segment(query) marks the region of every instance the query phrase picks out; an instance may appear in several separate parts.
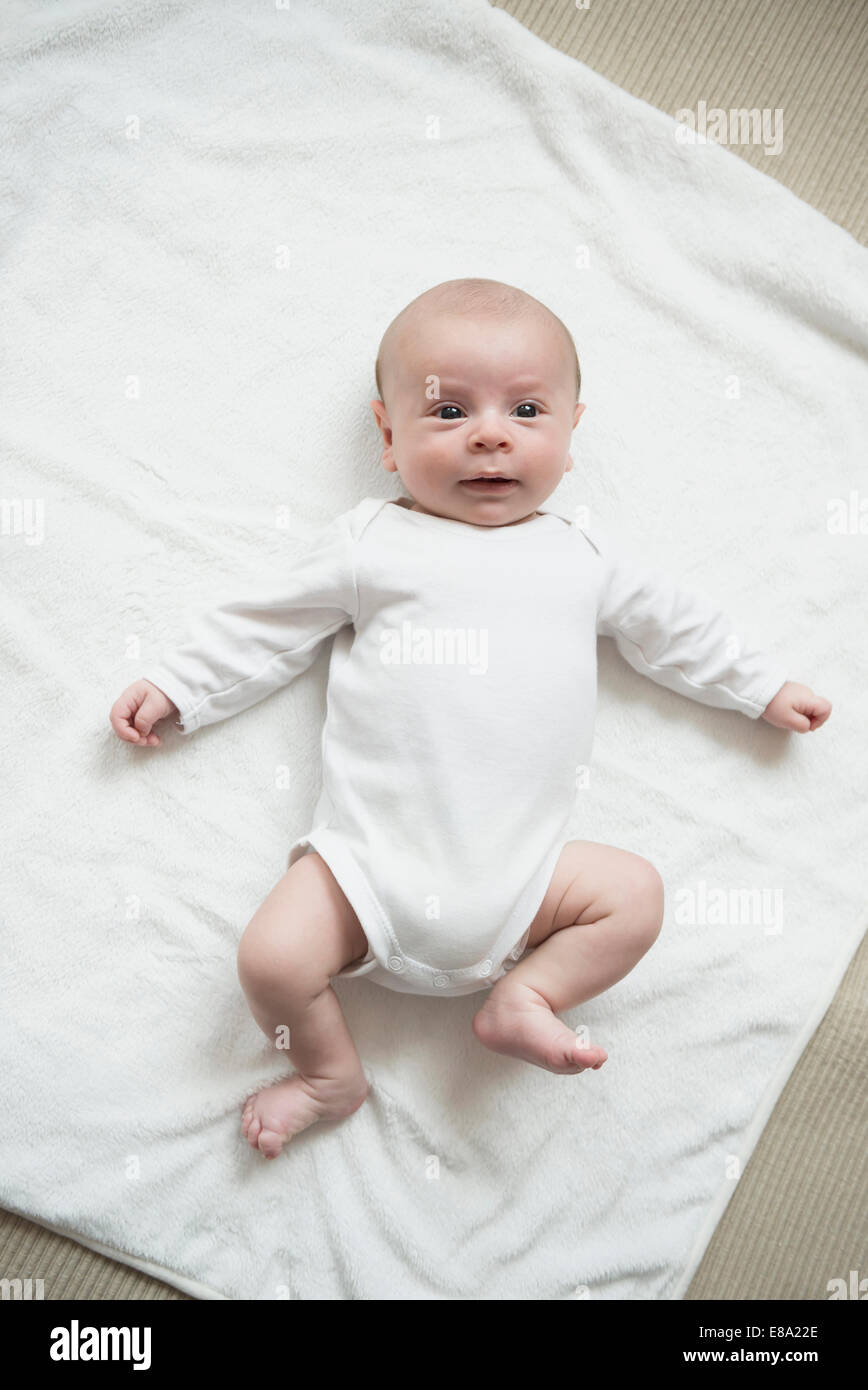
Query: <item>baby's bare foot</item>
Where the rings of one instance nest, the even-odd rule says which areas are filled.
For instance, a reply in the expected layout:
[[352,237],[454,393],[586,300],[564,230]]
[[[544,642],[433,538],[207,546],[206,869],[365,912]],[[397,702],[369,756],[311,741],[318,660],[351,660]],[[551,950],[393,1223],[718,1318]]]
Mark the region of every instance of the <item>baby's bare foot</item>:
[[369,1086],[363,1075],[357,1079],[336,1081],[322,1078],[308,1079],[296,1074],[254,1094],[247,1099],[242,1114],[242,1131],[250,1144],[267,1158],[276,1158],[287,1141],[317,1121],[345,1118],[359,1108],[368,1094]]
[[578,1042],[576,1033],[559,1019],[541,995],[531,987],[515,982],[508,992],[498,996],[494,990],[473,1020],[473,1031],[478,1040],[491,1050],[516,1057],[558,1074],[577,1074],[587,1069],[599,1069],[607,1059],[608,1054],[599,1046],[583,1046]]

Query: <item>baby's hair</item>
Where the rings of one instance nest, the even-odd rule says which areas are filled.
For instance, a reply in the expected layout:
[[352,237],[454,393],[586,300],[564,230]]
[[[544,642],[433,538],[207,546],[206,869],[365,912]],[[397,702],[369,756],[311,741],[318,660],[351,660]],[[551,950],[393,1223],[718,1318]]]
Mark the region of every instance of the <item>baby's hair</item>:
[[539,300],[516,287],[496,280],[476,277],[457,279],[443,282],[422,293],[404,307],[388,326],[381,340],[375,364],[375,379],[379,398],[383,400],[382,365],[391,340],[396,334],[397,326],[421,301],[447,313],[476,315],[485,314],[511,321],[532,312],[545,316],[560,329],[565,341],[565,345],[574,365],[577,402],[581,392],[581,374],[578,356],[573,338],[563,321]]

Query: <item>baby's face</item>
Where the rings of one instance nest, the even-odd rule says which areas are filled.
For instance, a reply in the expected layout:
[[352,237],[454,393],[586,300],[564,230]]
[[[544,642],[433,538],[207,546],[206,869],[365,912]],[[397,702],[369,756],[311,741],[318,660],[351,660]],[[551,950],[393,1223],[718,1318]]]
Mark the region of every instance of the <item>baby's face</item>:
[[577,403],[574,367],[557,328],[534,316],[508,324],[496,319],[432,314],[406,328],[392,351],[385,386],[388,403],[371,401],[384,441],[383,466],[397,472],[419,510],[481,526],[501,526],[529,520],[572,466],[569,440],[585,406]]

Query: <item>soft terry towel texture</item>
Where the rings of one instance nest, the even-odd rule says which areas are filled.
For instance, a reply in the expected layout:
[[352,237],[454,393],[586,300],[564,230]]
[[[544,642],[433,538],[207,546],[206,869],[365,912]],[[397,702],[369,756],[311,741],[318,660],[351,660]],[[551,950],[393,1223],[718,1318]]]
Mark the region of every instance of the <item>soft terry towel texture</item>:
[[[862,613],[866,568],[857,464],[866,427],[866,252],[841,230],[725,149],[677,143],[674,122],[534,38],[484,1],[158,4],[7,4],[2,93],[15,179],[2,226],[8,354],[4,415],[4,844],[2,1204],[206,1298],[680,1298],[779,1092],[840,980],[863,931],[866,641]],[[594,765],[578,778],[575,836],[618,844],[651,858],[667,883],[667,920],[656,946],[619,986],[569,1015],[611,1054],[602,1071],[565,1079],[482,1050],[469,1028],[480,998],[425,1000],[348,979],[337,986],[373,1090],[349,1122],[309,1131],[268,1164],[240,1136],[239,1107],[252,1089],[287,1072],[251,1019],[235,975],[239,933],[279,876],[315,802],[326,662],[238,718],[146,751],[119,744],[106,725],[110,702],[161,651],[186,638],[192,610],[271,586],[320,525],[368,494],[401,492],[378,468],[371,364],[384,323],[412,296],[439,280],[469,273],[501,278],[537,294],[568,322],[579,343],[588,411],[575,438],[576,465],[553,500],[623,530],[643,553],[716,596],[798,678],[835,703],[825,729],[803,737],[689,701],[642,678],[602,639]]]

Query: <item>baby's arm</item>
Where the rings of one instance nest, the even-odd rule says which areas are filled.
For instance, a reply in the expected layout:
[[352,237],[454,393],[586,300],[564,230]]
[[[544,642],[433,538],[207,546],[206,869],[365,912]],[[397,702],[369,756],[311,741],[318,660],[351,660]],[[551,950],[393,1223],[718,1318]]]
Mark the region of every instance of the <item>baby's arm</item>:
[[310,667],[323,640],[355,618],[358,604],[353,563],[353,537],[345,513],[321,531],[304,556],[291,562],[279,591],[244,600],[229,602],[197,615],[192,639],[148,668],[114,703],[109,720],[117,735],[140,746],[157,746],[161,740],[151,732],[154,724],[174,711],[180,716],[177,725],[184,734],[244,710]]
[[598,634],[611,636],[622,655],[640,673],[703,704],[737,710],[754,719],[761,717],[778,727],[804,732],[821,726],[831,711],[831,704],[805,686],[789,680],[783,667],[737,631],[728,615],[703,590],[687,588],[663,570],[633,557],[626,543],[595,527],[584,534],[599,556],[601,567],[597,625]]

